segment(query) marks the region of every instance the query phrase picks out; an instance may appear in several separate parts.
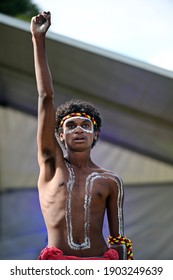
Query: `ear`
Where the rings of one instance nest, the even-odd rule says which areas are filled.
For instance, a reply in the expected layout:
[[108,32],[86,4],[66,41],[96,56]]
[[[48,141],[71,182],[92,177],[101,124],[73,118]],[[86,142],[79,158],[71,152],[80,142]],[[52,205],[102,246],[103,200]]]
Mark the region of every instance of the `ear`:
[[59,135],[59,138],[61,142],[64,141],[64,135],[62,131]]
[[94,134],[94,140],[97,140],[98,138],[98,131],[95,131]]

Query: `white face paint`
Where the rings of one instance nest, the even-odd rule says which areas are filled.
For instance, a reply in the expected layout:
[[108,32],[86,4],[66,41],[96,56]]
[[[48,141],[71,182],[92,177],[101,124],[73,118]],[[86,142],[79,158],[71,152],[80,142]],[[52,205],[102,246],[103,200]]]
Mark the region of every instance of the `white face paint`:
[[[94,127],[92,122],[89,118],[77,116],[73,117],[69,117],[71,118],[65,120],[63,125],[64,129],[64,134],[70,134],[76,132],[78,129],[79,128],[84,132],[89,133],[93,133],[94,131]],[[81,125],[77,125],[77,122],[74,121],[79,119],[83,121],[82,122]]]

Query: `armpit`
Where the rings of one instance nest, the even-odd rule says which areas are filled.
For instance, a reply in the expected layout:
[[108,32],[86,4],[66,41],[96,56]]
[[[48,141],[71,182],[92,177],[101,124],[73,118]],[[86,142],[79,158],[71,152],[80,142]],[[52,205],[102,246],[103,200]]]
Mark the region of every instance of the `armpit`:
[[42,150],[42,159],[45,164],[49,164],[50,165],[50,169],[52,170],[53,173],[55,170],[55,157],[52,153],[50,149],[49,149],[46,148]]
[[54,157],[54,155],[53,155],[51,150],[47,148],[43,148],[41,154],[42,152],[42,157],[46,160],[53,159]]

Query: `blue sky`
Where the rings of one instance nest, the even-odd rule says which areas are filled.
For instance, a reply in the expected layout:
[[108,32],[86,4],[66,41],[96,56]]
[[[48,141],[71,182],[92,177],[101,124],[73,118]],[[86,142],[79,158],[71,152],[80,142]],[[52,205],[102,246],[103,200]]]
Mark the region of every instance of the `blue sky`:
[[86,0],[51,0],[47,1],[43,0],[32,0],[40,7],[40,11],[50,11],[52,15],[52,22],[51,31],[68,37],[127,56],[133,58],[173,71],[173,0]]

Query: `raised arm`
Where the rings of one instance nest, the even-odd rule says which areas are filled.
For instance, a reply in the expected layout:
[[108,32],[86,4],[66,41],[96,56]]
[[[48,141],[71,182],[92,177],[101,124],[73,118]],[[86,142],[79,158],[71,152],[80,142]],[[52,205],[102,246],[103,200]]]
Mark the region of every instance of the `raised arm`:
[[38,155],[38,160],[40,167],[43,164],[49,163],[48,165],[52,166],[55,165],[55,159],[58,155],[58,159],[62,159],[62,151],[56,140],[55,135],[55,115],[54,98],[54,92],[52,83],[52,79],[50,71],[48,64],[46,53],[45,42],[46,33],[49,28],[51,24],[51,16],[49,12],[48,13],[44,12],[32,18],[31,23],[31,30],[33,46],[34,54],[34,59],[36,79],[38,94],[38,129],[37,133]]

